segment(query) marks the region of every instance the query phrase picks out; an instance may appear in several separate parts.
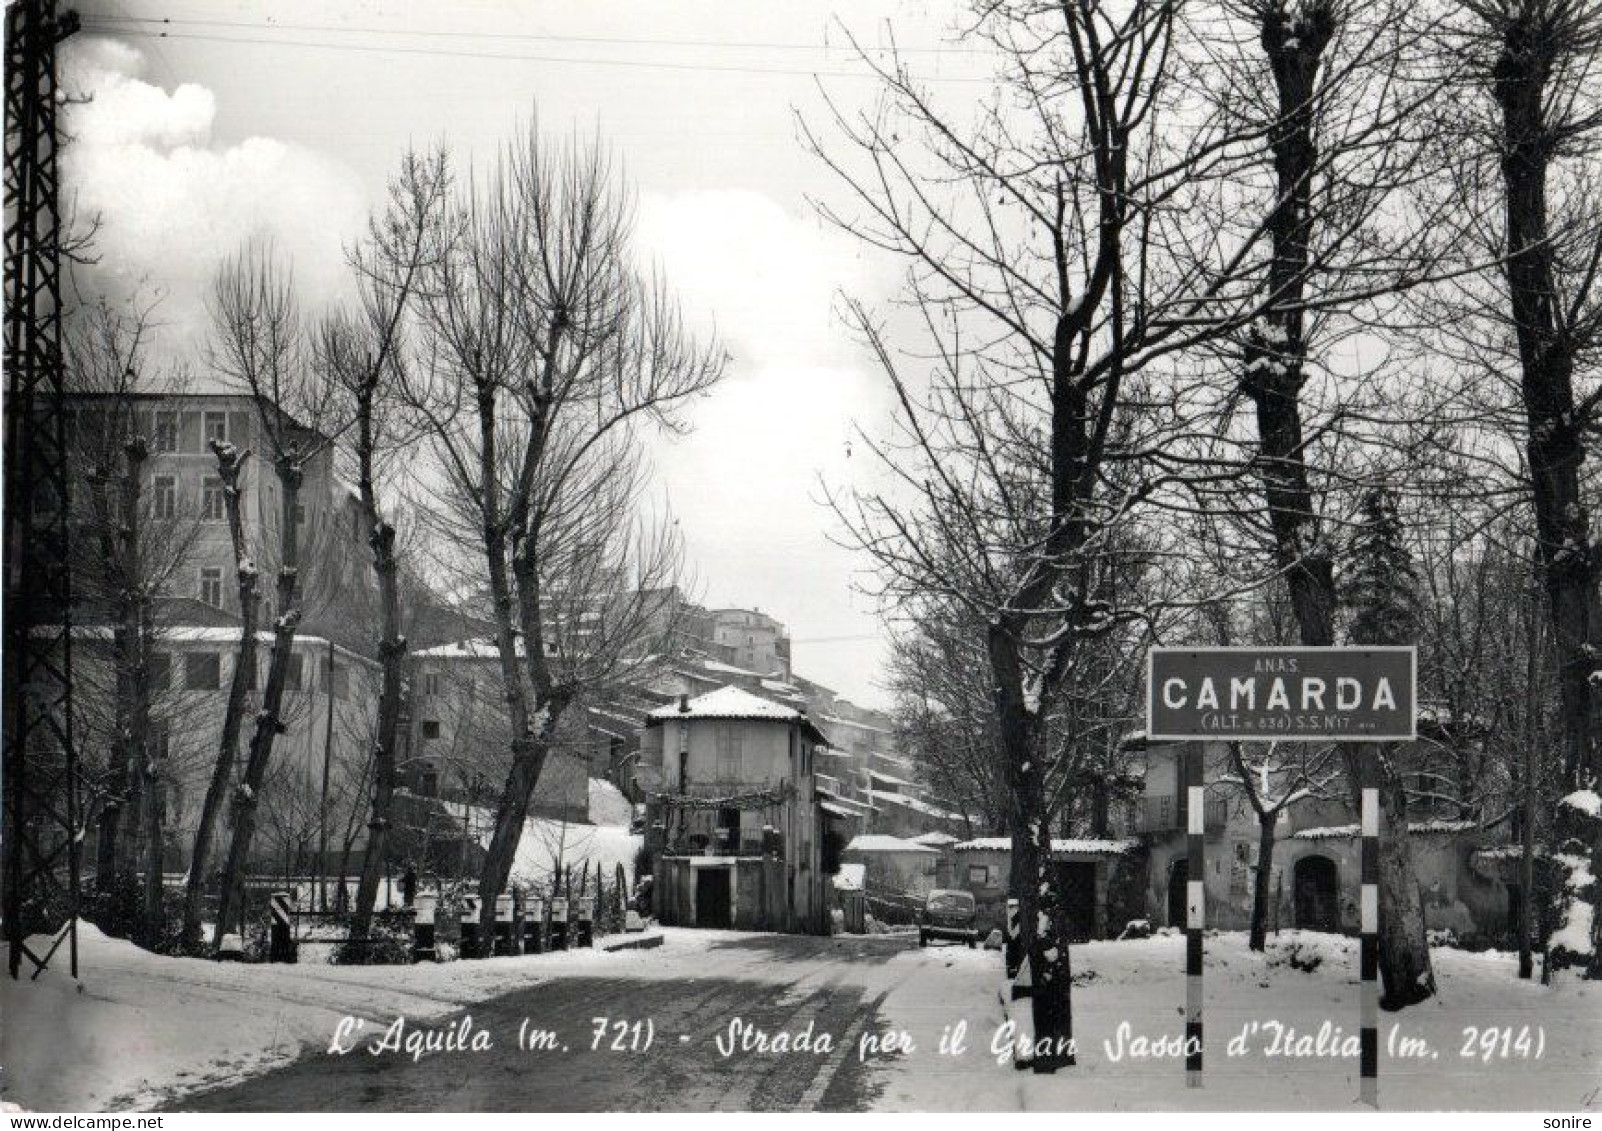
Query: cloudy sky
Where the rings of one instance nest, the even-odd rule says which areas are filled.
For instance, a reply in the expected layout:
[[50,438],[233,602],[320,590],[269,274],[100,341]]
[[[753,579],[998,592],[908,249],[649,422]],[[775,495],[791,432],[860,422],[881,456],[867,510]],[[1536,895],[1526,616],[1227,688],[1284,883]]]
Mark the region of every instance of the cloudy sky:
[[845,4],[658,1],[621,3],[359,2],[141,3],[89,1],[79,6],[86,23],[64,54],[71,88],[92,100],[72,110],[68,176],[81,212],[101,218],[95,285],[114,292],[161,295],[160,316],[170,342],[190,340],[203,322],[202,288],[219,258],[248,237],[267,233],[293,258],[297,281],[310,304],[339,293],[343,242],[356,233],[405,147],[444,140],[460,159],[485,157],[536,110],[543,130],[600,135],[637,189],[640,253],[658,261],[695,317],[715,324],[735,359],[727,382],[695,409],[693,435],[652,446],[661,489],[682,524],[703,598],[713,605],[756,606],[790,624],[799,670],[867,703],[886,703],[877,683],[885,646],[872,602],[852,591],[860,561],[833,544],[819,484],[848,485],[871,472],[850,450],[854,426],[881,432],[888,414],[887,388],[832,314],[841,291],[881,303],[893,293],[898,270],[817,221],[807,199],[839,199],[838,186],[796,140],[796,113],[821,121],[820,84],[846,107],[874,97],[842,29],[873,45],[894,36],[918,70],[946,87],[977,87],[986,61],[969,49],[950,49],[950,6],[891,0]]

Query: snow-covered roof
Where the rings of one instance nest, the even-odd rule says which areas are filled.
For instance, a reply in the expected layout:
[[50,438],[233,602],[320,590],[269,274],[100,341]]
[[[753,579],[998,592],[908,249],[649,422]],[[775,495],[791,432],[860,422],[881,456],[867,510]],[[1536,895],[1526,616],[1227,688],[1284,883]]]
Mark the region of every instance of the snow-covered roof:
[[744,719],[757,720],[796,721],[804,717],[800,711],[752,694],[734,686],[725,686],[688,700],[683,710],[677,702],[650,711],[648,718],[658,721],[677,718]]
[[815,791],[820,799],[820,804],[831,802],[846,808],[851,816],[864,816],[868,813],[880,811],[877,806],[841,796],[837,793],[825,788],[820,788]]
[[948,833],[934,831],[921,834],[911,839],[916,843],[937,847],[958,843],[958,838]]
[[851,819],[861,819],[867,814],[859,812],[849,807],[849,803],[829,795],[823,795],[818,802],[819,807],[829,813],[839,817]]
[[735,674],[755,678],[761,678],[761,673],[755,671],[724,663],[720,661],[705,658],[701,663],[707,670],[724,674]]
[[[1469,820],[1434,820],[1408,823],[1410,835],[1447,834],[1471,831],[1478,827],[1477,822]],[[1309,828],[1300,830],[1292,834],[1293,839],[1312,840],[1349,838],[1359,835],[1359,825],[1354,823],[1347,825]]]
[[[494,640],[483,638],[474,638],[469,640],[455,641],[415,651],[413,657],[425,659],[497,659],[499,655],[498,645]],[[517,655],[523,655],[522,640],[518,639],[516,646]]]
[[[1052,839],[1052,853],[1113,854],[1125,854],[1139,847],[1139,841],[1124,839]],[[985,837],[957,843],[952,846],[953,851],[992,851],[1011,852],[1011,837]]]
[[935,854],[936,850],[910,840],[884,834],[863,834],[853,838],[846,846],[845,851],[853,851],[875,853],[892,853],[896,852],[920,854]]
[[917,783],[876,770],[870,768],[867,771],[869,777],[895,785],[916,786]]
[[891,803],[929,816],[946,819],[961,819],[962,814],[947,810],[915,797],[903,794],[875,791],[873,795],[875,800]]
[[843,862],[834,877],[833,884],[837,891],[862,891],[865,882],[866,864],[859,862]]
[[[158,652],[165,645],[188,644],[211,644],[236,647],[241,633],[236,626],[157,625],[154,640]],[[75,640],[114,640],[115,629],[108,625],[73,625],[71,634]],[[297,633],[293,642],[293,653],[314,652],[325,654],[330,642],[325,637]],[[370,667],[377,667],[376,661],[335,644],[337,655]],[[37,625],[31,629],[31,635],[46,638],[60,631],[59,626]],[[263,630],[256,634],[258,646],[269,649],[275,639],[274,632]]]

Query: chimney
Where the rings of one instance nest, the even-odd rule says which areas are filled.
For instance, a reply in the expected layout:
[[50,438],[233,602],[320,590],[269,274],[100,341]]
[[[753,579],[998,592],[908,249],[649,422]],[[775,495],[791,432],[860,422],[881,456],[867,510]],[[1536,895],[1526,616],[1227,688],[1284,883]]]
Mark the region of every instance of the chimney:
[[679,704],[678,709],[680,713],[689,713],[689,698],[687,694],[681,694],[679,698]]

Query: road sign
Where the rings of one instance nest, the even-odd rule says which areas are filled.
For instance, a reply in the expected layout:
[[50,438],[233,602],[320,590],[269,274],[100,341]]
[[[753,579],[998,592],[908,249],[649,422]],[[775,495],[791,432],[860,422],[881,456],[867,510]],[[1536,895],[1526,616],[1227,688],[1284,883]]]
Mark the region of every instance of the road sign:
[[1287,740],[1347,742],[1412,741],[1416,736],[1416,649],[1412,647],[1357,646],[1320,648],[1280,647],[1151,648],[1148,655],[1147,737],[1153,740]]

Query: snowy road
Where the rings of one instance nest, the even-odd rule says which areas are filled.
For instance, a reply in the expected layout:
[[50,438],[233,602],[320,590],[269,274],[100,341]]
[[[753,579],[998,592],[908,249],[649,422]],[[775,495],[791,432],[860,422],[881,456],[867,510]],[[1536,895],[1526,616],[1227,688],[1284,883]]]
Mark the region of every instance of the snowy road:
[[[471,1014],[472,1032],[491,1034],[492,1049],[439,1052],[416,1061],[404,1051],[369,1053],[386,1032],[382,1024],[366,1024],[348,1043],[356,1048],[344,1057],[312,1050],[295,1063],[236,1085],[187,1097],[173,1110],[651,1110],[720,1111],[866,1110],[876,1094],[870,1067],[880,1056],[858,1056],[861,1031],[873,1031],[877,1004],[896,979],[875,993],[878,978],[861,976],[909,948],[905,939],[835,940],[789,936],[764,936],[720,942],[703,955],[706,976],[648,983],[633,978],[569,977],[504,994],[425,1024],[431,1031],[461,1033],[464,1016]],[[778,1053],[743,1050],[730,1038],[729,1023],[736,1018],[772,1036],[807,1031],[836,1037],[830,1051]],[[550,1033],[556,1046],[527,1050],[529,1030]],[[738,976],[740,969],[765,965],[767,981]]]
[[[1140,1052],[1181,1032],[1184,940],[1175,935],[1073,948],[1079,1066],[1051,1077],[1016,1071],[1003,1055],[1000,956],[959,946],[921,950],[903,938],[846,936],[829,939],[666,928],[661,948],[608,953],[598,950],[402,967],[244,966],[155,956],[86,928],[81,982],[54,968],[40,981],[0,982],[0,1098],[35,1111],[170,1109],[308,1110],[593,1109],[762,1110],[1354,1110],[1358,1091],[1352,1042],[1358,1019],[1356,944],[1351,938],[1288,931],[1271,938],[1267,953],[1251,953],[1242,934],[1209,935],[1206,952],[1207,1082],[1201,1091],[1184,1087],[1183,1059]],[[1434,949],[1440,996],[1382,1020],[1380,1096],[1383,1109],[1596,1110],[1602,1083],[1602,985],[1565,973],[1549,988],[1517,980],[1515,955]],[[727,1046],[735,1019],[773,1041],[830,1038],[832,1047],[775,1051]],[[468,1046],[408,1055],[405,1036],[464,1039]],[[403,1048],[369,1053],[398,1018],[404,1018]],[[597,1048],[594,1018],[610,1024]]]

